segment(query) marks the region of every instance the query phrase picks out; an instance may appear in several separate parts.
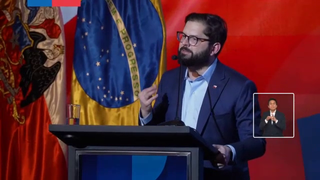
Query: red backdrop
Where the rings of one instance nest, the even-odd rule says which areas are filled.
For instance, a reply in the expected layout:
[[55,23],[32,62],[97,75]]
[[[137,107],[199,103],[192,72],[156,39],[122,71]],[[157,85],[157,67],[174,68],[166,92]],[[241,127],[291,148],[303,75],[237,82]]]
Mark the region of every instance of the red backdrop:
[[[319,16],[320,2],[316,0],[295,0],[294,2],[289,0],[228,0],[218,1],[206,0],[188,1],[178,0],[174,1],[170,0],[162,0],[167,32],[167,36],[168,70],[177,67],[177,63],[170,60],[171,55],[176,54],[178,46],[176,38],[176,30],[183,30],[184,18],[189,12],[205,12],[218,14],[226,20],[229,29],[227,41],[223,50],[219,58],[225,64],[237,70],[245,75],[256,83],[259,92],[293,92],[296,96],[296,119],[318,113],[319,109],[320,75],[317,73],[320,66],[320,61],[316,59],[320,58],[320,24],[318,18]],[[267,150],[264,156],[249,163],[251,178],[260,180],[275,179],[289,180],[296,179],[304,179],[304,172],[299,135],[296,128],[295,139],[267,139]],[[266,102],[260,102],[262,107]]]
[[[320,85],[320,76],[317,71],[319,68],[320,62],[318,59],[320,56],[320,28],[319,17],[320,1],[316,0],[297,0],[293,1],[287,0],[225,0],[221,1],[205,0],[162,0],[164,14],[167,32],[167,44],[168,70],[178,66],[176,62],[172,61],[170,57],[177,52],[178,44],[176,37],[176,30],[183,30],[184,18],[189,12],[205,12],[218,14],[226,20],[229,29],[227,41],[219,58],[222,62],[240,72],[255,82],[259,92],[291,92],[295,93],[296,119],[314,114],[319,113]],[[249,162],[251,178],[260,180],[279,179],[286,180],[299,179],[304,179],[304,171],[298,132],[296,127],[295,139],[267,139],[267,150],[265,156]],[[66,32],[67,42],[66,46],[67,50],[67,58],[72,60],[73,54],[73,46],[74,28],[77,20],[75,18],[65,25],[66,29],[73,29]],[[73,61],[69,61],[67,67],[71,67]],[[261,102],[261,107],[265,107],[265,102]],[[67,77],[70,81],[70,72]],[[71,92],[69,87],[68,94]]]

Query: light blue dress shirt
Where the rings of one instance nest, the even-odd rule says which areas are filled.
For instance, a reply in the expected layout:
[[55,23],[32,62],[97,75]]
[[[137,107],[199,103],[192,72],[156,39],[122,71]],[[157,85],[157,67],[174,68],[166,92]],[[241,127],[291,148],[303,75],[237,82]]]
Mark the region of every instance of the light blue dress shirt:
[[[194,129],[196,129],[198,121],[198,117],[201,109],[202,103],[204,98],[211,78],[215,70],[217,63],[217,58],[208,68],[203,74],[203,75],[198,77],[194,80],[191,80],[188,76],[188,70],[186,70],[184,80],[186,81],[185,86],[185,90],[183,95],[182,104],[182,111],[181,118],[185,125],[190,127]],[[141,118],[141,115],[140,118],[141,124],[144,125],[151,121],[151,120],[153,116],[151,112],[146,118]],[[232,160],[234,160],[236,153],[235,149],[231,145],[227,145],[231,150],[233,154]]]
[[182,112],[181,117],[186,126],[192,127],[192,128],[196,129],[198,121],[199,114],[201,109],[202,103],[206,93],[208,85],[210,81],[212,75],[215,70],[217,62],[217,60],[215,60],[208,68],[203,74],[203,75],[198,77],[194,80],[191,80],[188,76],[188,70],[186,70],[184,80],[186,81],[185,84],[185,90],[183,95],[182,104]]

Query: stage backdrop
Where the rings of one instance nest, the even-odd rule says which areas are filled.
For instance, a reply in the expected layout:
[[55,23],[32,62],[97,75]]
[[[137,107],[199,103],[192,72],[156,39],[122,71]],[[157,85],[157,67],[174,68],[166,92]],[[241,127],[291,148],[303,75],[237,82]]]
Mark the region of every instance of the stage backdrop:
[[[318,72],[320,52],[320,24],[318,20],[320,6],[320,2],[316,0],[297,0],[293,2],[288,0],[275,1],[265,0],[226,0],[222,1],[202,0],[193,1],[171,0],[162,0],[162,4],[166,26],[167,42],[167,70],[179,66],[169,58],[177,52],[178,44],[176,37],[176,31],[183,29],[184,17],[191,12],[206,12],[220,15],[227,21],[229,30],[226,44],[219,58],[221,62],[239,71],[255,82],[260,92],[295,92],[295,118],[297,119],[319,113],[320,97],[320,76]],[[271,179],[281,179],[285,180],[298,179],[304,179],[304,171],[298,132],[296,127],[295,139],[267,139],[267,152],[263,157],[249,162],[252,179],[266,180]],[[66,17],[66,41],[67,65],[69,73],[67,77],[70,83],[71,78],[75,28],[76,27],[75,8],[65,9],[73,14]],[[68,87],[68,95],[70,96],[70,87]]]

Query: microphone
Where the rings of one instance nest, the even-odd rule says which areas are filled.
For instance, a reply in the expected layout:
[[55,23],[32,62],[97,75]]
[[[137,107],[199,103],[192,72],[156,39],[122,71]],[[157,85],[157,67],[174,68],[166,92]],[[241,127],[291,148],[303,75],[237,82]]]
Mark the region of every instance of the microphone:
[[178,56],[177,55],[173,55],[172,58],[172,60],[178,60]]
[[[176,107],[176,114],[174,120],[168,121],[158,124],[158,125],[162,125],[177,126],[185,126],[184,122],[183,122],[179,116],[180,104],[180,92],[181,76],[181,70],[182,68],[180,64],[179,68],[178,87],[178,91],[177,96],[178,94],[178,99]],[[177,55],[173,55],[172,58],[172,60],[178,60],[179,65],[180,63],[179,59]]]

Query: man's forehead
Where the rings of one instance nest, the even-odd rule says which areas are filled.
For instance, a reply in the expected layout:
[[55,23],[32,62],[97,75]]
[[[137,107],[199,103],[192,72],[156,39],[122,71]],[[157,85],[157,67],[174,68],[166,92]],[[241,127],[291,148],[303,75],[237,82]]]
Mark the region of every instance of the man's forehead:
[[200,22],[194,21],[188,21],[185,25],[183,32],[188,35],[200,36],[204,36],[204,32],[203,34],[205,28],[206,28],[204,24]]

